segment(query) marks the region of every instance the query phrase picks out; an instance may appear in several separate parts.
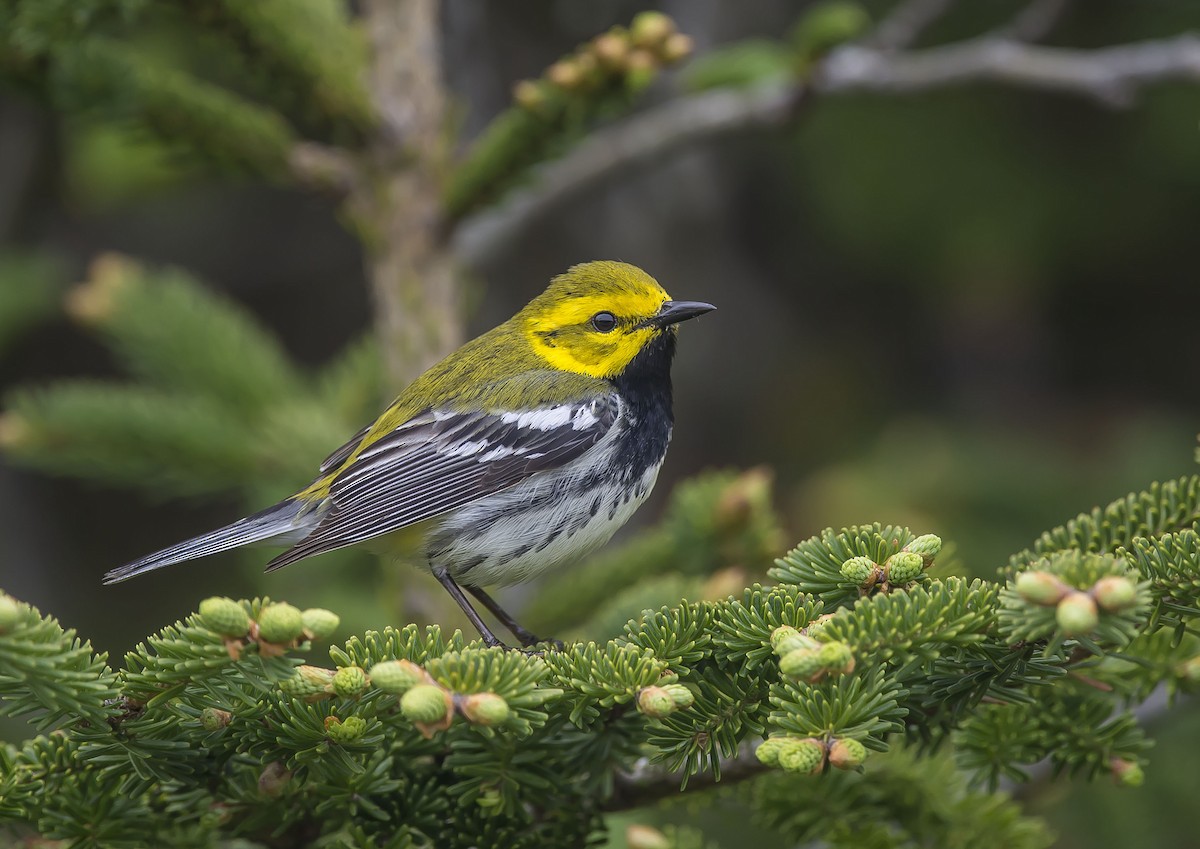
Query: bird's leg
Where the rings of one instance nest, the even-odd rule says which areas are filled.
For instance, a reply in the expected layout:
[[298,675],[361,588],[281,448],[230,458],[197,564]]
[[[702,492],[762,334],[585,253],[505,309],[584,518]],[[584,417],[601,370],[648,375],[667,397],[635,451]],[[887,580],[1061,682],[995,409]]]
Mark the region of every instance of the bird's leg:
[[540,638],[518,624],[511,615],[501,608],[495,600],[483,590],[477,586],[466,585],[465,589],[478,599],[526,648],[542,642],[548,642],[554,644],[557,648],[562,649],[564,644],[557,640]]
[[490,647],[509,648],[492,633],[474,609],[458,585],[444,568],[434,568],[432,573],[456,602],[479,632],[485,644]]

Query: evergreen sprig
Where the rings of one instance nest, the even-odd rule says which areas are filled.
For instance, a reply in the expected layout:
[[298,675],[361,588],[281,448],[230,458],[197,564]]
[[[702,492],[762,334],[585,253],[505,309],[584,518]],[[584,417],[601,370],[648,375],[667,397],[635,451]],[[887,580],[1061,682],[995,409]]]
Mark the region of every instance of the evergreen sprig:
[[[946,833],[985,842],[964,812],[973,804],[1004,845],[1044,846],[1044,833],[1000,798],[968,791],[966,781],[1024,780],[1031,765],[1047,758],[1055,772],[1088,778],[1108,774],[1125,786],[1140,782],[1148,742],[1131,709],[1163,684],[1172,694],[1200,688],[1200,643],[1177,608],[1193,603],[1200,567],[1193,528],[1119,542],[1138,522],[1110,535],[1111,553],[1061,547],[999,582],[927,576],[941,541],[884,524],[826,531],[800,545],[773,570],[779,585],[643,610],[613,641],[576,643],[534,654],[490,648],[433,626],[373,630],[327,650],[334,666],[298,665],[314,640],[336,628],[336,616],[266,601],[214,600],[135,647],[115,674],[72,635],[14,600],[0,596],[0,668],[6,708],[57,730],[0,751],[0,823],[87,845],[209,845],[219,839],[311,845],[479,846],[494,841],[521,849],[583,841],[602,827],[603,810],[724,776],[769,771],[750,795],[758,815],[798,839],[811,833],[836,845],[915,838],[936,846]],[[742,478],[720,475],[685,489],[659,539],[686,531],[756,549],[769,511],[752,504]],[[801,814],[780,808],[783,791],[813,799],[817,809]],[[846,820],[847,799],[885,826]],[[945,772],[945,798],[930,796],[927,777]],[[1121,503],[1138,505],[1163,500],[1158,487]],[[1172,526],[1185,511],[1174,510],[1156,529]],[[1057,606],[1075,598],[1065,618]]]

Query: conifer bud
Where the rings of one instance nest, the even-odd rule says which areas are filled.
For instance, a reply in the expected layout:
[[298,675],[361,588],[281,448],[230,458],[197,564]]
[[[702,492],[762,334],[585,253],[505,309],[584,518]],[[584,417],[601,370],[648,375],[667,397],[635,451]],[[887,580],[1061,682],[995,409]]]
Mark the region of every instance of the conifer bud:
[[668,684],[661,687],[671,696],[676,708],[687,708],[694,704],[694,694],[689,688],[681,684]]
[[452,711],[453,705],[448,693],[438,686],[431,684],[419,684],[406,691],[400,701],[401,712],[410,721],[424,725],[434,725],[444,721]]
[[1177,669],[1178,675],[1190,684],[1200,684],[1200,654],[1183,662]]
[[674,33],[665,40],[660,50],[660,54],[665,64],[673,64],[683,60],[694,51],[694,43],[691,37],[682,33]]
[[352,715],[343,720],[331,715],[325,719],[325,731],[331,741],[341,744],[353,743],[361,739],[367,728],[367,723],[364,718]]
[[332,684],[336,673],[332,670],[309,665],[300,665],[295,671],[291,677],[281,682],[279,686],[282,691],[289,696],[311,702],[319,701],[329,696],[333,691]]
[[16,600],[5,594],[0,593],[0,634],[4,634],[14,629],[20,620],[20,608]]
[[1110,576],[1101,579],[1094,584],[1091,593],[1100,607],[1107,611],[1114,612],[1125,610],[1137,604],[1137,591],[1135,585],[1127,578],[1120,576]]
[[391,694],[400,695],[406,692],[414,686],[425,681],[425,674],[423,668],[408,660],[391,660],[381,662],[371,667],[369,675],[371,684],[383,692]]
[[903,547],[903,551],[911,552],[922,556],[926,569],[940,552],[943,544],[941,538],[933,534],[924,534],[913,539]]
[[822,667],[834,674],[849,674],[855,668],[855,660],[851,649],[846,643],[839,641],[832,641],[822,645],[818,652],[818,659]]
[[668,16],[660,12],[652,11],[645,11],[636,15],[630,25],[630,36],[634,46],[652,49],[663,43],[676,29],[674,21]]
[[630,45],[628,39],[620,33],[611,31],[595,38],[591,44],[591,51],[602,68],[609,71],[616,71],[623,68],[630,49]]
[[825,670],[819,655],[821,650],[814,648],[801,648],[790,652],[781,659],[779,665],[781,674],[789,678],[812,683],[821,677]]
[[66,314],[80,324],[87,326],[102,326],[111,316],[116,308],[116,297],[141,270],[140,266],[129,258],[117,253],[107,253],[99,256],[92,262],[88,270],[88,279],[67,294],[64,303]]
[[1015,587],[1018,594],[1026,601],[1035,604],[1046,606],[1056,605],[1071,592],[1071,588],[1064,583],[1056,576],[1050,573],[1038,570],[1032,570],[1020,573],[1016,578]]
[[541,86],[532,80],[522,80],[513,87],[513,102],[519,106],[527,112],[538,112],[546,103],[546,96]]
[[1110,768],[1116,782],[1119,786],[1130,787],[1140,787],[1144,781],[1144,773],[1139,763],[1120,758],[1113,758],[1110,762]]
[[34,435],[33,429],[25,418],[13,412],[0,413],[0,449],[6,450],[15,450],[30,443]]
[[250,619],[242,605],[231,599],[223,597],[210,597],[201,602],[198,609],[199,615],[205,627],[225,637],[236,638],[244,637],[250,628]]
[[1098,624],[1098,611],[1094,600],[1085,592],[1073,591],[1058,603],[1056,610],[1056,621],[1063,634],[1068,637],[1076,637],[1088,634],[1095,629]]
[[299,609],[285,602],[268,604],[260,612],[258,618],[258,636],[260,640],[277,645],[289,644],[301,636],[304,628],[303,617]]
[[632,93],[638,92],[650,85],[658,75],[659,65],[657,58],[644,49],[638,48],[631,51],[626,61],[625,84],[626,89]]
[[781,657],[785,656],[793,651],[804,648],[818,648],[817,642],[801,633],[796,629],[790,626],[781,626],[773,631],[771,637],[772,646],[776,654]]
[[821,634],[825,626],[835,615],[831,613],[826,613],[809,623],[804,629],[804,633],[809,639],[814,638]]
[[205,731],[214,732],[222,730],[230,724],[233,715],[227,711],[211,707],[207,707],[202,710],[200,718],[201,725]]
[[321,608],[310,608],[303,611],[302,616],[303,630],[309,639],[320,640],[331,636],[337,629],[340,623],[340,617],[331,611]]
[[839,769],[848,770],[856,768],[864,762],[867,756],[867,751],[861,742],[852,738],[842,738],[834,742],[829,752],[829,760],[831,765]]
[[674,712],[677,708],[674,698],[664,687],[656,686],[650,686],[641,689],[637,695],[637,707],[640,712],[649,717],[659,719],[664,718]]
[[879,580],[880,572],[878,565],[868,557],[858,556],[846,560],[840,568],[841,574],[848,580],[865,589],[871,587]]
[[778,763],[785,771],[803,774],[814,774],[820,771],[824,763],[826,752],[824,745],[812,738],[802,740],[789,739],[779,752]]
[[358,666],[346,666],[338,669],[333,676],[331,683],[331,688],[335,694],[343,698],[356,697],[362,694],[368,688],[368,680],[366,672]]
[[787,744],[787,738],[779,737],[772,737],[765,740],[756,747],[755,754],[758,760],[766,766],[775,766],[779,764],[779,760],[780,754]]
[[567,59],[562,59],[550,66],[546,73],[547,79],[555,86],[565,91],[572,91],[578,88],[583,78],[582,72],[574,61]]
[[486,692],[469,695],[462,701],[462,713],[471,722],[485,726],[495,726],[505,723],[510,715],[510,707],[504,698],[494,693]]
[[273,798],[280,796],[291,779],[292,775],[280,761],[273,761],[265,767],[258,780],[258,789],[263,795]]
[[903,585],[911,583],[924,573],[925,561],[921,555],[910,551],[901,551],[889,557],[884,566],[888,582],[893,585]]

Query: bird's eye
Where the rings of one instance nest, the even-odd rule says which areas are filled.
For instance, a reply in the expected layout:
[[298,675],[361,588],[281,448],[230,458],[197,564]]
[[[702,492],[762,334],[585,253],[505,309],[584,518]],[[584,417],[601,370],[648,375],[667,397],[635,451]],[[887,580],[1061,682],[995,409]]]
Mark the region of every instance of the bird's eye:
[[591,320],[592,327],[597,331],[603,333],[608,333],[615,329],[617,325],[617,319],[612,313],[605,311],[596,314]]

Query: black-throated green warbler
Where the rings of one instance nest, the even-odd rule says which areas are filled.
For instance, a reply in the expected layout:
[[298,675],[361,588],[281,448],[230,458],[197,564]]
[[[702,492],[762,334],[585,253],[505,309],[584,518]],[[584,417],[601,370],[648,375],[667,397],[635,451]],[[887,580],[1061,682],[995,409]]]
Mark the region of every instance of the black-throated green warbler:
[[327,458],[313,484],[279,504],[220,529],[175,545],[107,573],[104,583],[115,583],[157,568],[257,542],[292,546],[266,566],[269,572],[310,556],[371,540],[386,554],[420,555],[491,646],[500,644],[461,591],[467,589],[526,646],[537,642],[480,588],[521,582],[593,550],[608,540],[650,493],[665,455],[673,424],[670,366],[675,351],[677,323],[715,309],[708,303],[673,301],[655,280],[635,266],[616,262],[592,262],[572,267],[510,320],[461,347],[415,380],[380,417]]

